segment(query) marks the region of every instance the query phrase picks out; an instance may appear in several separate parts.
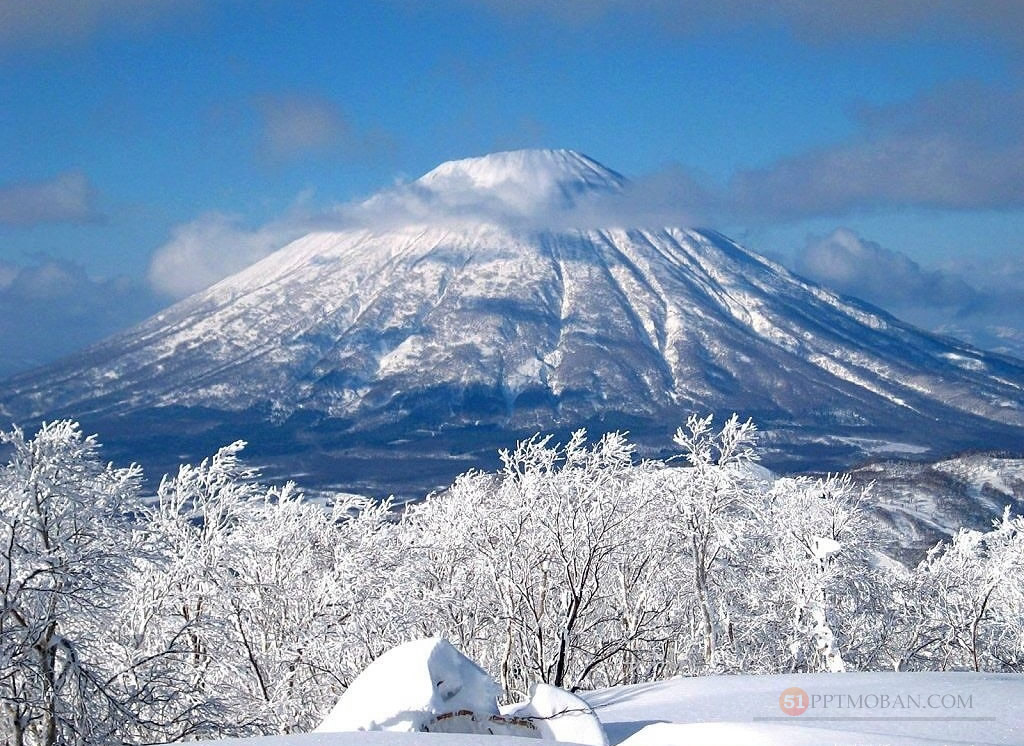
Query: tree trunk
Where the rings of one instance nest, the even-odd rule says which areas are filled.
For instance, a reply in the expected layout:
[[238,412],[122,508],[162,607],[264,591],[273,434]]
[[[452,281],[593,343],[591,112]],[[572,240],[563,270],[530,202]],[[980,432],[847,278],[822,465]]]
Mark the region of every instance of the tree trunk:
[[692,540],[695,577],[695,583],[702,620],[705,660],[708,667],[712,666],[715,654],[716,645],[707,586],[707,578],[705,566],[705,553],[696,536]]
[[564,683],[568,651],[568,631],[563,629],[560,635],[559,650],[553,685],[560,688],[564,688]]
[[23,718],[23,714],[18,707],[9,705],[5,707],[9,714],[8,716],[11,724],[11,730],[13,734],[13,740],[10,746],[25,746],[25,732]]
[[52,623],[36,648],[40,658],[40,673],[43,685],[42,742],[42,746],[57,746],[57,700],[55,666],[56,653],[51,644],[54,627]]

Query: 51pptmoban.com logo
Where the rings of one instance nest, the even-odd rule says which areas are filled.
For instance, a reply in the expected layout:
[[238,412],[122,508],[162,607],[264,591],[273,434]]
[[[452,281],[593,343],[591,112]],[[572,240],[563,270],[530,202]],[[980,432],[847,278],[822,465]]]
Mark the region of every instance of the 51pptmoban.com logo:
[[969,713],[974,708],[973,696],[950,692],[914,693],[893,693],[887,692],[850,694],[846,693],[810,693],[799,687],[789,687],[781,692],[778,699],[779,710],[789,717],[801,716],[811,711],[804,719],[827,720],[989,720],[994,718],[973,717]]

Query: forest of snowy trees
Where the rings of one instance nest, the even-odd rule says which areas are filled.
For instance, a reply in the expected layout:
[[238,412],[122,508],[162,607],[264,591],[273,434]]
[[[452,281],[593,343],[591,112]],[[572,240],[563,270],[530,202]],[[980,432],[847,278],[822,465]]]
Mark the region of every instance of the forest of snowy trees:
[[638,463],[626,437],[612,433],[591,444],[580,432],[562,446],[537,437],[504,454],[500,473],[464,473],[450,488],[400,511],[390,503],[347,497],[329,506],[305,500],[295,486],[267,487],[239,460],[240,442],[163,480],[155,497],[144,495],[139,468],[106,465],[96,440],[68,421],[47,424],[30,439],[18,429],[2,435],[11,455],[0,471],[0,736],[10,745],[97,744],[310,730],[367,663],[404,639],[441,634],[490,672],[514,698],[538,681],[576,690],[707,673],[879,670],[1024,671],[1024,519],[995,515],[991,531],[962,531],[910,569],[882,555],[867,495],[844,477],[772,479],[755,466],[754,426],[734,418],[715,428],[710,418],[693,418],[676,434],[677,460]]

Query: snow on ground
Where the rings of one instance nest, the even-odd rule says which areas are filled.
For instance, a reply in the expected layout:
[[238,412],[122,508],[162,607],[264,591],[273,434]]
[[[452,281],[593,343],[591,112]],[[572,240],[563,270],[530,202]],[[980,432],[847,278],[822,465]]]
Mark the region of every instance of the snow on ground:
[[407,642],[390,650],[371,663],[351,684],[316,732],[361,731],[419,731],[432,724],[438,714],[469,711],[482,716],[499,714],[497,701],[501,689],[488,674],[444,639],[434,637]]
[[531,719],[543,739],[564,743],[568,742],[586,744],[586,746],[609,746],[606,734],[599,720],[584,700],[573,694],[557,687],[541,683],[534,685],[529,702],[502,707],[502,714]]
[[372,732],[351,732],[349,733],[316,733],[312,734],[239,739],[227,739],[214,742],[219,746],[529,746],[529,743],[544,743],[512,736],[484,736],[469,734],[406,733]]
[[[942,673],[850,673],[758,676],[725,676],[686,678],[598,691],[585,696],[602,720],[611,743],[632,746],[677,746],[683,744],[908,744],[1024,744],[1024,676],[1006,674]],[[801,702],[808,707],[800,714],[788,715],[783,709],[785,692],[796,713]],[[677,723],[660,726],[638,736],[632,736],[651,723]]]
[[[602,720],[611,744],[624,746],[783,745],[916,746],[922,744],[1024,744],[1024,676],[1006,674],[942,673],[850,673],[765,676],[728,676],[685,678],[599,691],[584,695]],[[220,746],[469,746],[517,746],[527,742],[519,738],[458,735],[387,733],[336,733],[222,741]],[[797,712],[800,702],[801,689],[807,709],[798,715],[787,715],[780,707],[788,702]]]

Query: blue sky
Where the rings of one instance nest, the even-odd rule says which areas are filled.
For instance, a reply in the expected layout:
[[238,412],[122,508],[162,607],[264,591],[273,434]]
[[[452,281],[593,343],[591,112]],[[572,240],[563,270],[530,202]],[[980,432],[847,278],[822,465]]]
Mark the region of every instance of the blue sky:
[[255,260],[302,231],[317,213],[425,172],[443,160],[520,147],[572,147],[662,193],[687,219],[718,229],[816,279],[867,299],[924,326],[962,334],[986,346],[1024,353],[1024,77],[1024,4],[1008,0],[864,0],[860,3],[651,0],[523,0],[513,5],[490,0],[328,2],[157,0],[0,0],[0,350],[0,375],[48,361],[140,319],[181,296]]

